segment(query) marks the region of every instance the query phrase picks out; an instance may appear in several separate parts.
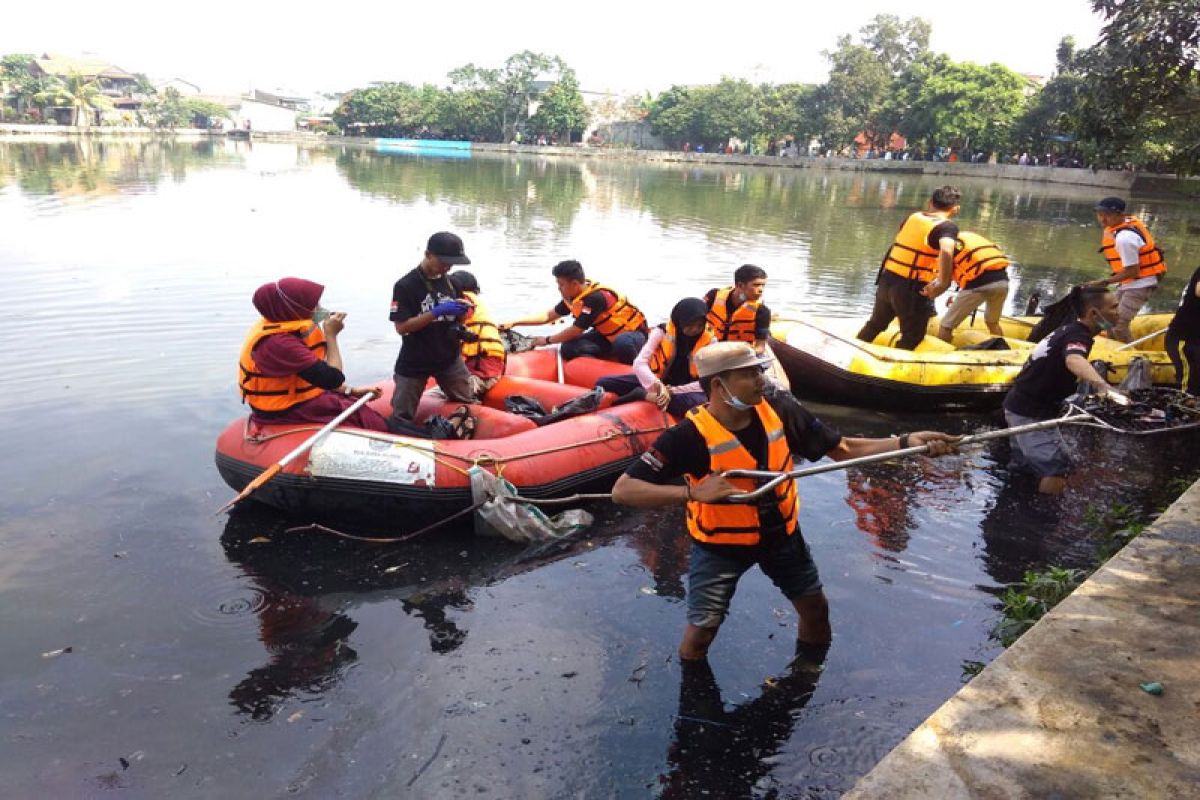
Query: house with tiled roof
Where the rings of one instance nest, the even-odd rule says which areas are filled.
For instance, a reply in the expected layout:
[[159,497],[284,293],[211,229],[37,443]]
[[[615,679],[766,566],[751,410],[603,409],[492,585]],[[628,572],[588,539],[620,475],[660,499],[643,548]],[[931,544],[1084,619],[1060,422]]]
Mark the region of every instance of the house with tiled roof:
[[[109,98],[116,114],[133,113],[142,107],[143,99],[138,94],[138,77],[115,65],[92,54],[86,54],[78,57],[45,53],[30,64],[30,72],[35,76],[43,76],[65,80],[70,76],[77,74],[87,80],[97,82],[102,94]],[[73,111],[67,108],[51,108],[52,112],[60,124],[70,124]],[[105,113],[96,110],[93,123],[99,123]]]

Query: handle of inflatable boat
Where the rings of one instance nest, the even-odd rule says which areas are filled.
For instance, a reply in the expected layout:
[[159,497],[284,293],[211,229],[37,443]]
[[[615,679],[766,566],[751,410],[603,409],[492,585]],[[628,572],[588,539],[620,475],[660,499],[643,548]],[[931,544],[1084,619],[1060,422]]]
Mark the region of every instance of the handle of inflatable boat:
[[560,385],[564,383],[564,362],[561,350],[561,343],[555,346],[557,375],[557,381]]
[[1163,328],[1115,348],[1114,352],[1122,351],[1133,347],[1154,338],[1167,332],[1168,328]]
[[[930,449],[927,444],[794,470],[786,473],[760,470],[731,470],[724,473],[726,478],[750,478],[767,479],[766,483],[752,491],[733,495],[726,498],[726,503],[751,503],[786,480],[803,478],[828,472],[927,453]],[[959,447],[1073,423],[1094,422],[1094,417],[1086,413],[1076,413],[1061,417],[1014,427],[1009,427],[963,437],[957,444]]]
[[251,482],[232,500],[215,512],[214,516],[227,512],[275,476],[294,459],[308,450],[372,399],[379,394],[373,390],[369,390],[329,422],[277,462],[273,464]]

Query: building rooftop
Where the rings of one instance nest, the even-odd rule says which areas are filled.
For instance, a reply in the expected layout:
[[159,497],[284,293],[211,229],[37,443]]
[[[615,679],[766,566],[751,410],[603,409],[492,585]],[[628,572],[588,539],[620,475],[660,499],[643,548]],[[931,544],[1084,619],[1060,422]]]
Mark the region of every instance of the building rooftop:
[[76,57],[67,56],[56,54],[43,54],[43,56],[34,60],[35,65],[45,74],[60,77],[64,77],[73,73],[77,73],[86,77],[101,77],[111,79],[121,79],[136,80],[134,75],[98,57],[91,55]]

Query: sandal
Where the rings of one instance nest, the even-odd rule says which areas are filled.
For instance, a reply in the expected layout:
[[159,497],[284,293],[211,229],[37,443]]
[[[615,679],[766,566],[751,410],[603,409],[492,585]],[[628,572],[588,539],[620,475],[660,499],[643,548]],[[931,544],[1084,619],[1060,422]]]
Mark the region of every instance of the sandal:
[[478,418],[471,413],[468,406],[462,405],[447,416],[447,421],[451,424],[455,439],[463,440],[473,438],[477,426]]

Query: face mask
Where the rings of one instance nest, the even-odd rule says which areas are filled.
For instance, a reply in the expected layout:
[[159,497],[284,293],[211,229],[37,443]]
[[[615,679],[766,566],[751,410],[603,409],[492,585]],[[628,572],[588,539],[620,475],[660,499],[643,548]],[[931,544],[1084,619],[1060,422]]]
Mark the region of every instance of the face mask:
[[722,382],[722,388],[727,397],[727,403],[733,408],[737,410],[744,411],[750,410],[755,407],[750,404],[746,403],[735,396],[729,391],[727,385]]
[[313,311],[311,319],[315,324],[320,325],[330,316],[331,312],[323,308],[319,307]]
[[1097,325],[1101,332],[1108,333],[1114,329],[1114,324],[1110,322],[1102,316],[1097,316]]

